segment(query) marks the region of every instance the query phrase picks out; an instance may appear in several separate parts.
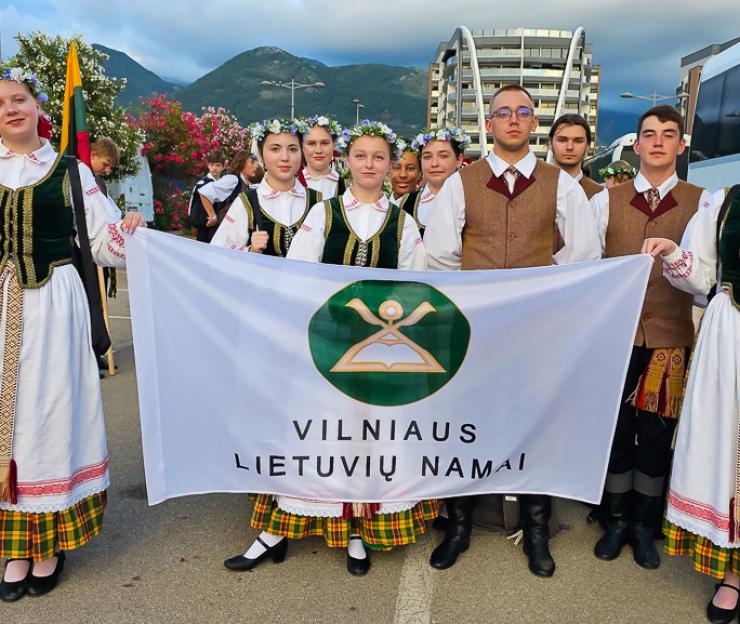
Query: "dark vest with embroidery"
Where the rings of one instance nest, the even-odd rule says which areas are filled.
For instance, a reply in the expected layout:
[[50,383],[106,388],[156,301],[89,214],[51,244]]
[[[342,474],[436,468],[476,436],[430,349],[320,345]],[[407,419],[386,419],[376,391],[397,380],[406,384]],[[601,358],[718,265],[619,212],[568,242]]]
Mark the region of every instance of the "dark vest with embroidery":
[[239,194],[248,215],[248,235],[247,240],[249,241],[253,232],[259,227],[259,230],[268,232],[268,243],[262,254],[282,257],[286,256],[293,239],[296,233],[303,223],[311,207],[322,200],[322,194],[315,190],[306,188],[306,206],[303,214],[295,224],[288,226],[277,222],[261,208],[257,189],[252,189]]
[[722,285],[729,288],[730,295],[736,307],[740,308],[740,185],[734,193],[734,197],[729,205],[720,225],[721,229],[718,244],[718,258],[722,267]]
[[40,288],[50,279],[54,267],[72,262],[74,222],[65,162],[59,157],[47,175],[35,184],[13,190],[0,185],[0,271],[12,257],[16,266],[17,279],[23,288]]
[[425,226],[420,223],[418,216],[418,212],[420,201],[422,194],[422,190],[414,190],[402,197],[399,202],[399,206],[408,214],[412,216],[417,225],[421,236],[424,237]]
[[[688,223],[697,210],[703,189],[679,180],[677,184],[660,202],[652,213],[644,195],[635,191],[633,180],[609,188],[609,215],[607,228],[605,258],[639,253],[646,238],[667,238],[679,244]],[[652,348],[673,348],[693,345],[694,339],[694,327],[692,317],[693,296],[674,288],[663,276],[663,263],[661,258],[656,258],[652,267],[634,345]]]
[[366,242],[361,240],[352,229],[346,216],[343,200],[340,196],[324,201],[326,212],[325,241],[322,263],[342,265],[365,266],[384,268],[397,268],[405,214],[398,206],[390,204],[383,224],[379,231]]

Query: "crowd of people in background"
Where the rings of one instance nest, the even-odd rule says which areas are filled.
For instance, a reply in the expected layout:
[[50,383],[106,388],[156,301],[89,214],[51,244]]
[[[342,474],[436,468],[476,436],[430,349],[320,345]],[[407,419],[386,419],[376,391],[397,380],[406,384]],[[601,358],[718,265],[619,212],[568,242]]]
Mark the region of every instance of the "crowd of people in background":
[[[591,180],[582,166],[592,140],[590,125],[580,115],[566,114],[554,121],[548,138],[555,165],[536,159],[529,140],[539,124],[531,95],[520,85],[506,85],[492,96],[486,125],[494,150],[478,161],[465,160],[470,138],[459,128],[428,129],[404,140],[384,123],[366,120],[346,130],[329,116],[267,121],[252,126],[253,151],[242,151],[226,159],[219,149],[207,154],[204,176],[194,185],[188,216],[198,241],[231,250],[320,263],[407,270],[506,269],[588,261],[643,252],[655,258],[627,372],[602,502],[590,515],[605,531],[593,548],[596,558],[613,561],[628,544],[638,566],[653,570],[661,564],[655,538],[664,538],[667,553],[692,555],[697,570],[721,580],[706,612],[710,622],[730,622],[736,615],[740,591],[738,459],[740,344],[740,193],[710,192],[678,179],[675,161],[685,148],[683,120],[672,106],[655,106],[640,116],[634,150],[640,161],[639,170],[620,160],[601,171],[606,187]],[[0,228],[23,228],[36,245],[16,247],[0,236],[3,340],[0,412],[0,557],[8,559],[0,589],[3,601],[47,593],[57,584],[66,552],[85,544],[100,532],[108,484],[108,464],[97,370],[85,317],[85,294],[71,260],[74,230],[65,164],[38,130],[39,84],[19,72],[0,81]],[[230,571],[249,571],[265,560],[284,561],[290,540],[320,535],[329,547],[346,549],[347,570],[356,576],[369,573],[372,551],[414,543],[432,522],[443,535],[429,562],[436,569],[451,568],[470,546],[476,497],[404,501],[391,504],[332,502],[265,494],[255,496],[250,525],[260,532],[247,549],[223,562]],[[97,264],[124,266],[125,234],[145,225],[136,213],[117,214],[100,177],[116,166],[119,150],[106,138],[93,143],[92,171],[79,164],[89,240]],[[549,545],[555,509],[548,495],[517,496],[524,554],[533,575],[552,577],[556,567]],[[694,295],[711,297],[697,341],[692,316]],[[69,483],[51,496],[44,483]]]

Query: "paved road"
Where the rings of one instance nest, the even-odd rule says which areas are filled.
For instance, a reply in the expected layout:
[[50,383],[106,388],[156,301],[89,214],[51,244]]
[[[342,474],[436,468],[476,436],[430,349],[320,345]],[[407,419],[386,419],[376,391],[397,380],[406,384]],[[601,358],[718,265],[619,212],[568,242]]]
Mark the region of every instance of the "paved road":
[[[246,495],[211,495],[172,500],[151,508],[147,505],[141,447],[127,292],[123,290],[111,306],[112,327],[119,374],[103,381],[111,465],[110,501],[102,535],[88,546],[69,555],[60,587],[46,598],[26,598],[13,605],[0,604],[0,623],[80,622],[84,623],[281,622],[333,622],[387,624],[480,623],[608,623],[693,624],[703,622],[705,604],[712,592],[712,581],[693,572],[687,560],[665,557],[658,571],[645,571],[634,565],[628,548],[616,562],[606,563],[593,558],[592,547],[598,536],[597,528],[586,524],[583,505],[563,502],[560,516],[571,525],[551,542],[558,569],[553,579],[538,579],[529,573],[520,547],[496,534],[476,533],[473,545],[454,568],[441,572],[431,569],[426,561],[439,536],[433,533],[414,546],[374,555],[370,575],[354,579],[344,569],[344,553],[326,549],[318,537],[291,544],[285,564],[268,563],[247,574],[228,573],[221,560],[242,550],[256,534],[247,524],[249,506]],[[182,392],[191,391],[184,379]],[[120,279],[125,290],[125,273]]]

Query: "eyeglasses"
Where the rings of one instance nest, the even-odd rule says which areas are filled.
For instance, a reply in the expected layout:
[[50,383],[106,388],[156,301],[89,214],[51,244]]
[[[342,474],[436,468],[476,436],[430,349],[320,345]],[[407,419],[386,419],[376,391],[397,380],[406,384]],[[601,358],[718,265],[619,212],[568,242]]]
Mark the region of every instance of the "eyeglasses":
[[506,120],[511,119],[512,115],[516,115],[518,119],[529,119],[533,114],[532,108],[524,106],[520,106],[515,111],[507,107],[503,107],[493,111],[492,116],[493,117],[500,120]]

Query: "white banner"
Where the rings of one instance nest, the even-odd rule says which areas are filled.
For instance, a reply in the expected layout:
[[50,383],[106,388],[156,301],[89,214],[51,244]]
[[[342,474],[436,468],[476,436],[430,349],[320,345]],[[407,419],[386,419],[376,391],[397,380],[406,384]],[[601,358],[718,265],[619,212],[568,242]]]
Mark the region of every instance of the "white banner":
[[139,231],[127,239],[128,273],[148,494],[151,505],[176,496],[212,492],[263,492],[331,501],[389,502],[479,493],[543,493],[595,503],[600,499],[621,392],[651,264],[650,257],[639,255],[572,265],[498,271],[412,272],[310,264],[221,249],[155,231]]

